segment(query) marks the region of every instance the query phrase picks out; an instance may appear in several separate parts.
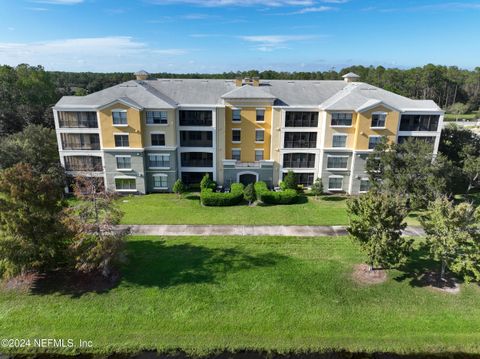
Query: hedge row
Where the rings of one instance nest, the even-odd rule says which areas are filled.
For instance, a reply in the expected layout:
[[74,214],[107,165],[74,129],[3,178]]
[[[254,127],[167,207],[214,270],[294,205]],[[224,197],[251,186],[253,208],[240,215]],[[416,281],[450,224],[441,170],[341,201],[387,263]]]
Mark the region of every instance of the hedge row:
[[230,206],[239,204],[243,199],[243,193],[244,185],[240,183],[235,183],[231,185],[231,191],[226,193],[219,193],[215,192],[210,188],[202,190],[200,196],[202,204],[206,206]]
[[270,191],[267,186],[265,182],[260,181],[255,183],[255,189],[257,196],[263,203],[268,204],[292,204],[297,202],[299,197],[298,193],[292,189],[288,189],[278,192]]

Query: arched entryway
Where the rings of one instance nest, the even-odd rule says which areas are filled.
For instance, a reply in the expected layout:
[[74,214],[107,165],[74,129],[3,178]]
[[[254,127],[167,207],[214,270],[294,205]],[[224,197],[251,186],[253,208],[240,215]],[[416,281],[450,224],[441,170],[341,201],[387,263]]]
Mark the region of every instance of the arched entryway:
[[258,181],[258,174],[254,172],[242,172],[237,174],[237,182],[239,182],[245,185],[246,186],[249,184],[254,183]]

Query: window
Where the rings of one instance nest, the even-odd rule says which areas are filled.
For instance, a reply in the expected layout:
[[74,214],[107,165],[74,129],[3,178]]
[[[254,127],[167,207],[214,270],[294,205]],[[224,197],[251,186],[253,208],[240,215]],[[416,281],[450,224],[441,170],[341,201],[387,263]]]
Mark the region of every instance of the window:
[[180,145],[183,147],[213,147],[212,131],[180,131]]
[[116,134],[115,136],[114,134],[115,143],[115,147],[129,147],[129,138],[128,134]]
[[287,111],[285,117],[285,127],[318,127],[318,112],[307,112],[291,111]]
[[130,170],[131,168],[131,156],[116,156],[116,161],[117,169],[120,170]]
[[256,129],[255,134],[255,141],[258,142],[264,142],[264,130],[262,129]]
[[241,122],[241,110],[239,109],[233,109],[232,112],[232,121],[235,122]]
[[264,152],[265,151],[256,149],[255,152],[255,161],[262,161],[264,158]]
[[208,152],[182,152],[181,155],[181,167],[213,167],[213,154]]
[[385,128],[386,124],[386,118],[387,114],[385,113],[375,113],[373,114],[372,115],[372,119],[371,128]]
[[327,159],[327,169],[347,169],[348,163],[348,156],[328,156]]
[[100,139],[98,134],[82,134],[66,133],[62,133],[61,136],[62,148],[65,150],[100,150]]
[[332,142],[332,147],[337,148],[345,148],[346,146],[347,135],[333,135]]
[[381,141],[382,136],[369,136],[368,149],[375,149],[375,148]]
[[362,192],[366,192],[368,191],[370,187],[370,183],[368,179],[364,178],[365,179],[360,179],[360,187],[359,191]]
[[332,113],[331,124],[332,127],[337,126],[348,127],[352,126],[352,113],[343,113],[337,112],[339,113]]
[[59,128],[98,128],[97,117],[96,112],[68,112],[58,111]]
[[437,131],[439,119],[439,115],[402,115],[401,118],[399,131]]
[[329,177],[328,186],[328,190],[333,191],[343,190],[343,177],[339,176],[331,176]]
[[119,191],[136,191],[136,182],[135,178],[115,178],[115,182],[116,190]]
[[165,146],[165,134],[151,134],[151,145],[154,146]]
[[315,148],[317,143],[317,132],[285,132],[284,143],[284,148]]
[[151,168],[170,168],[170,156],[167,154],[150,154],[149,157],[148,167]]
[[239,149],[232,149],[232,159],[235,160],[240,161],[241,159],[241,150]]
[[116,126],[127,126],[127,114],[126,110],[114,110],[113,112],[112,110],[113,125]]
[[166,124],[168,123],[168,119],[167,112],[165,111],[147,111],[146,114],[146,123],[149,124]]
[[168,187],[167,182],[168,176],[164,174],[156,174],[154,175],[153,176],[153,185],[154,189],[167,189]]
[[264,120],[265,110],[263,109],[257,109],[256,112],[256,122],[264,122],[265,118]]
[[[295,173],[296,179],[298,184],[303,186],[305,187],[309,187],[313,185],[314,179],[314,173]],[[288,173],[283,173],[283,180],[287,174]]]
[[232,129],[232,142],[241,142],[241,130],[239,129]]
[[97,156],[64,156],[65,169],[68,171],[102,171],[103,167],[102,166],[102,158]]
[[283,168],[315,168],[315,154],[307,153],[288,153],[283,155]]
[[207,111],[185,110],[181,110],[179,113],[180,126],[212,126],[212,111]]

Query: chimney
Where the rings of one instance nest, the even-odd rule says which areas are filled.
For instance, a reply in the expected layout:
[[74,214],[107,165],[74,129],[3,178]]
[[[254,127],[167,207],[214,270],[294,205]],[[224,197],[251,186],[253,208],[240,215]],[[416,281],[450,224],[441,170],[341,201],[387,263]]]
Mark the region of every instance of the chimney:
[[242,82],[243,82],[241,77],[237,77],[235,80],[235,83],[236,87],[242,87]]
[[342,76],[345,82],[349,83],[357,81],[360,77],[360,76],[352,72],[350,72]]
[[141,81],[147,80],[149,76],[148,72],[145,71],[145,70],[141,70],[134,73],[136,80]]
[[259,77],[254,77],[252,78],[253,82],[253,86],[258,87],[260,85],[260,81]]

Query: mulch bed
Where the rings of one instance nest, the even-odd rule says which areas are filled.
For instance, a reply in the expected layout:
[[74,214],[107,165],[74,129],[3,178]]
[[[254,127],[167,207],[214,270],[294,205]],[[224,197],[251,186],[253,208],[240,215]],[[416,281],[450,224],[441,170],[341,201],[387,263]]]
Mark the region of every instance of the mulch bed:
[[370,270],[369,266],[365,264],[358,264],[354,266],[354,270],[352,276],[354,281],[360,284],[367,285],[372,285],[384,283],[387,279],[387,271],[380,269],[376,269]]

